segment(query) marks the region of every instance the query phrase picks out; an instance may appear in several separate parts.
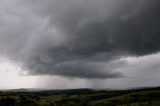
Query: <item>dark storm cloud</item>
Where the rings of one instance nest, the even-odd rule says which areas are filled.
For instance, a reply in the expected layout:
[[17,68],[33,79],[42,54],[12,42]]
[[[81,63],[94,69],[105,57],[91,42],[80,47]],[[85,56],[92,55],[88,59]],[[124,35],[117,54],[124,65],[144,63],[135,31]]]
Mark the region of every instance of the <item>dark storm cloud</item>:
[[[39,75],[37,74],[57,75],[70,77],[89,78],[114,78],[121,77],[124,75],[116,70],[125,65],[125,61],[119,60],[122,56],[128,56],[130,55],[139,56],[151,54],[159,52],[160,48],[160,16],[158,11],[159,9],[159,0],[114,0],[44,0],[33,0],[23,1],[16,1],[15,5],[20,5],[14,10],[10,7],[3,7],[3,11],[8,19],[4,19],[0,34],[0,44],[1,54],[9,58],[22,64],[23,68],[27,69],[30,74]],[[13,22],[8,23],[9,19]]]

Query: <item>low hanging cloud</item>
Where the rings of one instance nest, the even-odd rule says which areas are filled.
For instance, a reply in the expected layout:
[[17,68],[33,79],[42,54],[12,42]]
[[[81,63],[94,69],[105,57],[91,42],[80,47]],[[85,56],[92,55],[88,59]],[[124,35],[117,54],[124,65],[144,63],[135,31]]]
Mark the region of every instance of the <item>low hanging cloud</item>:
[[159,9],[160,0],[117,0],[53,0],[26,0],[28,1],[20,0],[12,0],[9,2],[2,0],[0,6],[0,54],[8,58],[13,61],[20,63],[22,68],[26,69],[29,74],[38,75],[56,75],[68,77],[89,78],[117,78],[125,76],[123,73],[118,72],[118,68],[125,66],[127,61],[121,60],[122,57],[129,56],[143,56],[159,52],[160,48],[160,20]]

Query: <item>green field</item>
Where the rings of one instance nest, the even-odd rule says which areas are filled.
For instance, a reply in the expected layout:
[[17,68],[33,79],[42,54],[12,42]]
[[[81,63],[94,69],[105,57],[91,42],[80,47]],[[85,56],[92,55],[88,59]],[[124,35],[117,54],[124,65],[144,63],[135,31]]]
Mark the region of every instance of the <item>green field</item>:
[[17,92],[11,92],[4,91],[6,92],[0,92],[0,106],[160,106],[160,88],[156,87],[158,88],[139,89],[135,90],[125,90],[113,91],[109,91],[101,90],[97,91],[89,89],[81,89],[63,90],[53,90],[39,91]]

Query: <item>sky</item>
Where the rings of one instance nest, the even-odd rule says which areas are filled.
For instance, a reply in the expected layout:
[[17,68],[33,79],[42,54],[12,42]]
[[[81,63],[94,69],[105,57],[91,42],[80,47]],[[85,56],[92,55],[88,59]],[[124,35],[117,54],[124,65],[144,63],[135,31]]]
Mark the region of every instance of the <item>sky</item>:
[[119,89],[124,89],[136,87],[141,87],[160,86],[160,41],[160,17],[159,13],[160,5],[160,0],[84,0],[0,0],[0,89],[31,88],[56,89],[85,88],[106,89],[104,88]]

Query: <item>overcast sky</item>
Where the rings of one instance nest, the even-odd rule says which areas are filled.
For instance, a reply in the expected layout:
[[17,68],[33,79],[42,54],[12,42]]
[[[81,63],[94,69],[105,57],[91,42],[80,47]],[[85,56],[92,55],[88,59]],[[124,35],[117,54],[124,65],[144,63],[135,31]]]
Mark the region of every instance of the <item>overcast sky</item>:
[[79,88],[107,88],[120,89],[136,87],[160,86],[160,72],[160,17],[159,13],[160,5],[160,0],[1,0],[0,3],[0,89],[23,88],[41,88],[50,89]]

